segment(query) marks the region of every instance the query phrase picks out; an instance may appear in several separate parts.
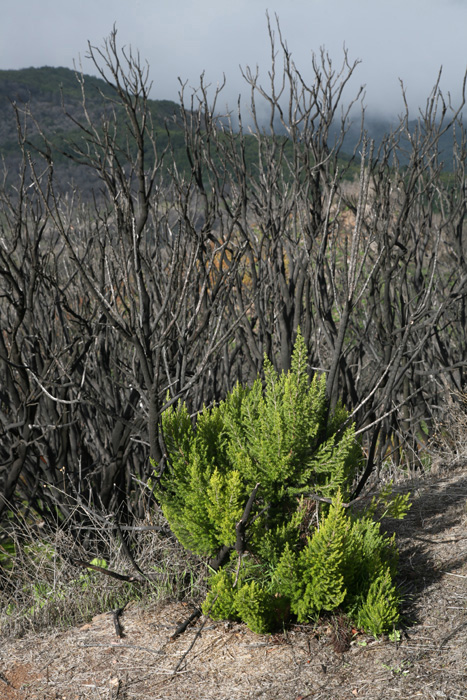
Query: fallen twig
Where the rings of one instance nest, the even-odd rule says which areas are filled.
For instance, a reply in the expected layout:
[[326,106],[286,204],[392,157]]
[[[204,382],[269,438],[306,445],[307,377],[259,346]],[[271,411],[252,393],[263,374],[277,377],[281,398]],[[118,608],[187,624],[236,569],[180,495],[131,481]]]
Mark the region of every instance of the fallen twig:
[[[192,622],[200,617],[202,613],[201,609],[196,609],[187,619],[176,628],[175,632],[171,635],[171,640],[174,640],[183,633]],[[203,625],[204,626],[205,622]]]
[[160,577],[160,574],[144,574],[144,578],[138,576],[121,574],[106,568],[98,566],[86,561],[77,559],[72,559],[71,562],[74,565],[97,571],[98,572],[122,581],[134,583],[146,583],[147,581],[154,580]]
[[191,650],[195,644],[203,629],[206,624],[208,617],[205,620],[197,631],[192,642],[180,659],[177,665],[173,671],[173,675],[175,675]]
[[123,629],[121,625],[119,620],[119,616],[123,613],[126,606],[127,605],[124,606],[111,611],[109,614],[112,614],[116,633],[117,637],[122,638],[124,637]]
[[82,566],[87,569],[91,569],[107,576],[110,576],[117,579],[117,581],[127,581],[131,583],[143,583],[147,580],[142,578],[138,576],[128,576],[125,574],[120,574],[110,569],[106,569],[102,566],[98,566],[88,561],[84,561],[81,559],[72,559],[70,562],[76,566]]
[[107,644],[101,643],[95,643],[92,642],[79,644],[76,646],[83,648],[93,647],[114,648],[129,648],[144,651],[151,653],[160,655],[165,652],[162,650],[157,650],[137,645],[124,643],[111,643]]
[[128,559],[133,567],[141,576],[145,577],[145,575],[135,560],[130,550],[124,537],[120,526],[115,515],[114,523],[122,544],[123,550]]
[[121,581],[132,582],[141,582],[145,580],[134,576],[130,576],[118,573],[109,569],[81,560],[73,559],[72,564],[90,569],[106,575]]
[[467,576],[465,575],[458,574],[451,572],[446,571],[442,571],[444,574],[460,578],[467,579]]

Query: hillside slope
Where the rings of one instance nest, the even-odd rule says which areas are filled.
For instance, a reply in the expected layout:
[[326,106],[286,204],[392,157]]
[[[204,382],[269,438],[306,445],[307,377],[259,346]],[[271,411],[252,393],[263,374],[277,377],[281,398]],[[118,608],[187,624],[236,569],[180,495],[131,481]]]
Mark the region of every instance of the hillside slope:
[[[35,144],[40,145],[39,127],[55,147],[54,163],[62,181],[72,181],[81,189],[89,188],[88,169],[78,169],[59,151],[66,150],[65,143],[81,138],[80,130],[73,120],[84,121],[81,75],[67,68],[42,67],[17,70],[0,70],[0,154],[8,171],[10,181],[19,167],[21,154],[18,144],[18,126],[27,133],[27,137]],[[100,78],[85,75],[83,82],[88,115],[95,124],[100,124],[103,116],[109,112],[114,94],[113,88]],[[176,143],[181,138],[180,130],[174,127],[174,116],[180,112],[177,103],[167,100],[149,100],[148,104],[155,130],[165,146],[167,139],[166,123],[170,123]],[[15,113],[15,106],[19,117],[19,125]]]

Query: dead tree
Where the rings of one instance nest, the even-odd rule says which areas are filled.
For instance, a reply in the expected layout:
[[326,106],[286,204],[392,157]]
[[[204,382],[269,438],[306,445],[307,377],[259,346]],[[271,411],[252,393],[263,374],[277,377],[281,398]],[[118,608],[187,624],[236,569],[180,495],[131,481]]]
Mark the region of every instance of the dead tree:
[[[43,146],[34,147],[21,127],[19,133],[30,181],[21,183],[21,197],[10,201],[14,219],[5,225],[5,260],[11,269],[23,243],[25,254],[18,263],[17,278],[6,268],[3,276],[11,311],[28,340],[17,350],[19,330],[14,325],[5,330],[3,357],[13,396],[23,382],[21,404],[26,433],[18,436],[20,455],[4,458],[4,504],[26,477],[36,481],[42,493],[46,485],[55,505],[65,499],[69,487],[79,496],[86,488],[104,508],[128,510],[133,478],[145,481],[151,472],[149,458],[159,461],[164,457],[159,432],[159,417],[166,406],[188,395],[194,411],[213,398],[216,358],[233,331],[225,313],[233,281],[231,271],[241,252],[230,235],[218,227],[218,201],[205,195],[197,184],[195,171],[186,177],[166,167],[152,128],[148,103],[149,79],[137,56],[117,49],[115,30],[102,50],[89,47],[90,56],[114,95],[103,95],[105,109],[99,122],[87,111],[85,82],[82,76],[82,118],[69,114],[82,136],[66,146],[66,156],[99,176],[102,186],[92,207],[79,206],[78,198],[61,198],[55,188],[52,146],[43,132]],[[37,436],[54,431],[62,424],[68,428],[46,462],[54,465],[46,476],[36,463],[46,459]],[[42,333],[36,333],[31,318],[36,302],[47,318],[37,317]],[[48,402],[55,410],[49,420],[38,408]],[[30,220],[37,223],[36,241],[29,235]],[[89,452],[84,469],[81,450]],[[18,301],[8,287],[17,290]],[[34,220],[34,206],[40,211]]]

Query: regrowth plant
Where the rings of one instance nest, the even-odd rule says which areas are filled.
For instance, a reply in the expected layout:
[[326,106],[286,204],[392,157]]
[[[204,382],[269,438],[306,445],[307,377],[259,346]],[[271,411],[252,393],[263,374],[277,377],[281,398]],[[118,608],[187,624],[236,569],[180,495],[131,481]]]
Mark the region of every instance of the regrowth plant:
[[168,461],[156,480],[157,497],[174,533],[186,549],[211,558],[213,572],[203,611],[215,619],[240,619],[258,634],[270,631],[292,617],[301,622],[314,620],[327,611],[341,611],[374,636],[393,629],[399,618],[399,599],[394,580],[397,563],[396,542],[381,531],[379,513],[402,518],[408,508],[408,497],[393,498],[386,488],[366,511],[357,511],[347,502],[364,461],[361,448],[343,405],[330,410],[324,375],[308,378],[306,345],[299,332],[294,349],[290,372],[277,373],[268,359],[264,359],[264,382],[259,376],[250,388],[238,384],[223,402],[198,414],[195,425],[182,402],[164,412],[162,421]]

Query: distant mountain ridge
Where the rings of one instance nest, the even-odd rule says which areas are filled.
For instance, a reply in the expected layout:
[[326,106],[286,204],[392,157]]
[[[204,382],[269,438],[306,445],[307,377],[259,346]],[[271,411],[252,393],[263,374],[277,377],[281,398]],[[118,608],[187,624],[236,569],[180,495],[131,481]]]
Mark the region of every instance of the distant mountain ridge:
[[[3,116],[5,106],[9,101],[39,103],[47,103],[52,107],[62,107],[62,97],[66,104],[81,104],[82,94],[79,80],[80,74],[71,69],[50,67],[32,68],[15,70],[0,70],[0,114]],[[97,102],[102,105],[102,96],[111,97],[114,93],[112,87],[101,78],[84,74],[86,96],[92,103]],[[169,100],[149,100],[152,113],[156,120],[156,125],[162,126],[167,118],[171,117],[180,110],[178,104]]]
[[[47,136],[59,147],[69,140],[80,137],[80,130],[66,115],[64,109],[79,121],[83,121],[82,90],[79,80],[80,75],[73,70],[66,68],[43,67],[14,70],[0,70],[0,155],[10,173],[16,171],[20,156],[18,145],[17,125],[14,113],[13,104],[17,106],[20,112],[26,108],[33,115],[33,119],[25,116],[20,121],[27,128],[28,136],[33,142],[39,137],[36,122]],[[94,76],[84,75],[84,87],[86,98],[86,108],[93,122],[98,124],[102,116],[109,108],[108,98],[114,97],[113,88],[102,79]],[[181,137],[180,129],[175,126],[174,116],[180,114],[179,104],[169,100],[149,100],[148,105],[156,131],[167,142],[167,123],[171,124],[174,131],[174,140],[176,147]],[[73,164],[61,155],[57,157],[56,168],[63,171],[63,176],[73,179],[80,187],[90,185],[85,180],[81,182]]]
[[[0,70],[0,155],[8,171],[12,174],[17,171],[20,156],[17,137],[17,126],[12,106],[13,102],[21,109],[27,105],[35,119],[26,118],[24,122],[33,141],[39,135],[34,119],[46,135],[59,145],[79,136],[79,130],[65,114],[63,107],[78,120],[83,118],[81,86],[76,71],[67,68],[44,67],[13,70]],[[183,168],[187,166],[183,135],[176,123],[176,116],[180,114],[180,105],[170,100],[147,100],[156,132],[162,146],[168,141],[167,131],[169,127],[177,165]],[[84,75],[86,106],[91,118],[99,121],[104,109],[108,109],[108,98],[114,95],[112,87],[99,77]],[[377,147],[396,120],[391,117],[386,118],[374,117],[370,114],[366,121],[366,129],[369,137],[374,139]],[[79,187],[90,187],[85,175],[80,180],[74,165],[62,156],[57,156],[56,168],[62,169],[62,181],[74,181]],[[351,154],[358,144],[360,133],[360,120],[357,114],[345,140],[343,150]],[[447,133],[439,143],[446,156],[445,160],[447,169],[452,165],[452,133]],[[332,141],[337,134],[336,130],[331,136]]]

